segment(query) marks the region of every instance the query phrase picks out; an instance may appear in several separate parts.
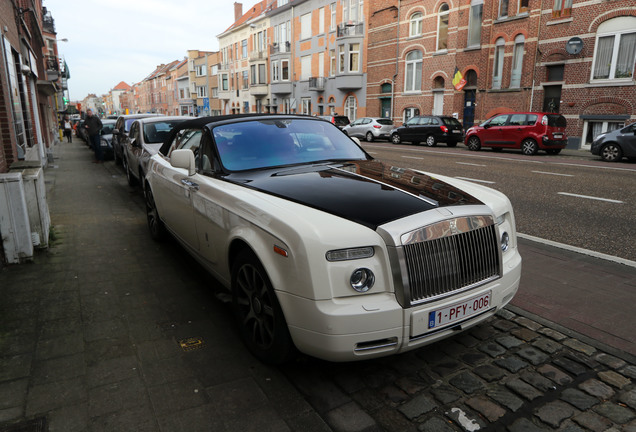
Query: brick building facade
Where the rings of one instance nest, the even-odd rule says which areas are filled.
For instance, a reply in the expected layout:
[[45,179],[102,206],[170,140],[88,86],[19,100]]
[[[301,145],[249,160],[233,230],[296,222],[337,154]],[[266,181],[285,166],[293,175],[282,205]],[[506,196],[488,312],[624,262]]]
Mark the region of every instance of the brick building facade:
[[[636,0],[607,1],[515,0],[484,1],[480,0],[401,1],[370,0],[367,105],[368,115],[391,117],[398,125],[412,115],[433,113],[456,116],[468,127],[502,111],[552,111],[562,113],[567,119],[571,147],[586,148],[594,134],[635,121],[634,53],[636,48]],[[458,92],[452,83],[456,67],[466,80],[466,85]],[[610,64],[601,66],[601,60]]]

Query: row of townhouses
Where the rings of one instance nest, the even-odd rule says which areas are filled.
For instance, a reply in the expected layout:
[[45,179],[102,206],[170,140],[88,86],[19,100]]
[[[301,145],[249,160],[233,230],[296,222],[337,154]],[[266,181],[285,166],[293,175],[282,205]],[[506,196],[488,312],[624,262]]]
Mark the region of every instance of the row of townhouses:
[[[187,51],[185,58],[157,66],[145,79],[131,85],[121,82],[106,95],[93,95],[74,105],[67,101],[69,70],[57,51],[58,40],[53,20],[40,0],[0,0],[0,26],[2,33],[0,72],[0,199],[0,229],[4,241],[20,230],[9,225],[13,185],[39,176],[23,170],[46,167],[51,147],[61,139],[58,124],[61,115],[90,107],[103,114],[142,112],[194,115],[246,113],[292,113],[312,115],[342,114],[353,120],[365,116],[387,117],[398,125],[413,115],[433,113],[456,116],[466,128],[502,111],[553,111],[565,115],[570,148],[588,149],[595,135],[636,121],[636,83],[634,76],[636,52],[636,0],[261,0],[244,13],[242,3],[234,3],[234,22],[218,36],[219,52]],[[43,210],[39,223],[45,227],[23,239],[16,239],[7,251],[7,240],[3,242],[5,261],[14,262],[29,254],[13,247],[27,243],[47,246],[46,217]]]
[[588,149],[594,135],[636,121],[636,90],[634,72],[636,49],[636,0],[277,0],[262,0],[243,14],[241,3],[235,3],[235,22],[218,37],[219,53],[188,51],[187,59],[160,66],[121,99],[130,110],[201,115],[244,113],[295,113],[312,115],[343,114],[352,120],[364,116],[388,117],[398,125],[413,115],[431,113],[457,116],[466,128],[502,111],[547,111],[563,113],[568,122],[569,147]]

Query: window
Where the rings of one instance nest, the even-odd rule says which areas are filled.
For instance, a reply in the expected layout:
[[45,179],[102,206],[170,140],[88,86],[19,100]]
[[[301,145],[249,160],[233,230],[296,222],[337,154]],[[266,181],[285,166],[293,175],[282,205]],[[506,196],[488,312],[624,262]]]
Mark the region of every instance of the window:
[[331,3],[330,6],[330,18],[331,16],[330,23],[330,30],[333,31],[336,29],[336,3]]
[[259,64],[258,67],[258,83],[261,84],[265,84],[267,83],[266,70],[266,65],[264,64]]
[[349,21],[356,23],[362,21],[363,0],[343,0],[343,19],[345,23]]
[[311,76],[311,63],[312,57],[311,55],[301,56],[301,68],[300,79],[303,80],[308,80]]
[[405,108],[404,112],[403,113],[403,123],[405,123],[410,119],[420,114],[420,112],[418,108]]
[[558,18],[567,17],[571,16],[572,4],[572,0],[554,0],[554,4],[552,14],[553,18]]
[[596,44],[592,70],[592,80],[633,79],[636,51],[636,18],[632,17],[620,17],[606,21],[599,26],[597,31]]
[[530,0],[519,0],[518,7],[518,14],[526,14],[528,13],[529,1]]
[[350,121],[354,121],[356,119],[357,109],[357,102],[355,97],[351,95],[352,96],[348,96],[345,102],[344,111],[345,109],[345,113],[344,115],[348,117]]
[[492,88],[496,89],[500,89],[502,85],[502,81],[503,65],[504,56],[505,42],[503,38],[498,38],[495,44],[494,62],[493,69],[493,79]]
[[281,80],[286,81],[290,80],[289,73],[289,60],[281,60]]
[[345,50],[344,45],[339,45],[338,49],[339,55],[339,73],[344,73],[345,71]]
[[423,18],[423,14],[419,12],[415,12],[417,13],[412,14],[410,20],[410,27],[409,36],[413,37],[414,36],[418,36],[422,34]]
[[447,50],[448,35],[449,15],[449,5],[445,3],[440,6],[438,16],[437,46],[437,50]]
[[251,81],[250,82],[251,85],[255,85],[257,82],[257,78],[256,65],[251,65],[250,68]]
[[333,50],[330,50],[330,70],[329,75],[331,76],[335,76],[336,72],[336,59],[335,50],[331,49]]
[[408,53],[406,57],[405,78],[405,92],[421,91],[422,73],[422,59],[423,57],[421,51],[416,50]]
[[506,18],[508,15],[508,0],[500,0],[499,6],[499,10],[498,17],[501,18]]
[[359,42],[354,44],[349,44],[349,72],[359,72],[360,52],[360,46]]
[[521,79],[523,65],[524,47],[525,37],[522,35],[517,35],[515,39],[514,52],[513,50],[512,66],[510,88],[519,88]]
[[272,64],[272,81],[275,82],[280,80],[280,66],[278,61],[273,61]]
[[318,9],[318,33],[322,35],[325,31],[325,9],[326,8],[322,7]]
[[309,98],[302,98],[301,101],[301,114],[311,115],[311,99]]
[[248,54],[247,49],[247,39],[243,39],[241,43],[242,54],[242,58],[247,58]]
[[475,47],[481,45],[481,33],[483,10],[483,0],[472,0],[469,15],[468,37],[467,44],[468,47]]
[[445,80],[442,77],[436,77],[433,83],[433,106],[432,115],[443,115],[444,95]]
[[300,38],[302,40],[311,38],[312,34],[311,27],[311,13],[303,14],[300,18],[301,29]]
[[547,81],[563,81],[564,79],[564,65],[550,65],[552,66],[547,66]]
[[317,76],[319,77],[323,77],[325,76],[324,71],[324,52],[320,52],[319,54],[318,52],[318,72]]
[[197,97],[200,98],[204,98],[208,96],[207,87],[205,86],[197,86],[196,91],[197,89]]
[[243,89],[247,89],[249,84],[249,74],[248,70],[244,70],[242,73]]

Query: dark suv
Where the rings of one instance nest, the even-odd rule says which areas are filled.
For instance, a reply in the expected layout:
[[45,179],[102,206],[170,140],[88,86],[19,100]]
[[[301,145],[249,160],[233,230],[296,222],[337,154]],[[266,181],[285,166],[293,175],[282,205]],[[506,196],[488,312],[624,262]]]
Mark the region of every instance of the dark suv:
[[535,155],[539,149],[544,150],[549,154],[557,155],[567,145],[566,126],[566,120],[562,115],[554,113],[524,112],[516,112],[514,113],[503,113],[494,116],[477,126],[473,126],[466,131],[466,138],[465,145],[471,150],[476,151],[484,147],[491,147],[495,150],[500,150],[504,148],[521,149],[524,155]]
[[121,144],[128,135],[131,125],[136,119],[154,116],[159,116],[163,114],[144,113],[142,114],[138,114],[120,115],[117,119],[113,132],[112,141],[113,158],[116,164],[120,163],[123,159],[123,148]]
[[455,117],[445,116],[423,115],[425,116],[415,116],[406,121],[402,126],[396,128],[391,131],[391,141],[395,144],[399,144],[404,141],[417,145],[423,141],[428,147],[436,146],[438,142],[444,142],[450,147],[455,147],[458,142],[463,142],[464,135],[463,126]]

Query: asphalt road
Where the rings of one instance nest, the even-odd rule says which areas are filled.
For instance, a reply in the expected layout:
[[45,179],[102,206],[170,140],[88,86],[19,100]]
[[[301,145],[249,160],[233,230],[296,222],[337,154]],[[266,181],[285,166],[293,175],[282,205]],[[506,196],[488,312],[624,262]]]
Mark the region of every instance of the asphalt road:
[[629,260],[636,261],[636,229],[633,224],[636,211],[636,164],[627,162],[606,163],[584,151],[566,151],[554,157],[541,152],[534,156],[526,156],[517,151],[494,152],[489,150],[471,152],[462,145],[451,149],[442,144],[433,148],[408,145],[395,145],[385,142],[361,143],[374,158],[396,165],[469,180],[498,190],[506,194],[513,204],[518,232],[529,235]]

